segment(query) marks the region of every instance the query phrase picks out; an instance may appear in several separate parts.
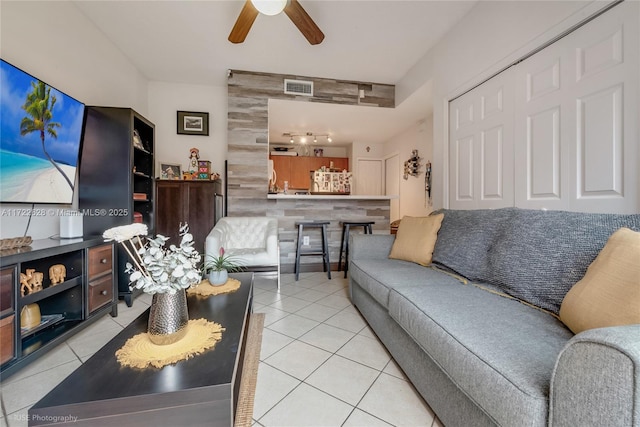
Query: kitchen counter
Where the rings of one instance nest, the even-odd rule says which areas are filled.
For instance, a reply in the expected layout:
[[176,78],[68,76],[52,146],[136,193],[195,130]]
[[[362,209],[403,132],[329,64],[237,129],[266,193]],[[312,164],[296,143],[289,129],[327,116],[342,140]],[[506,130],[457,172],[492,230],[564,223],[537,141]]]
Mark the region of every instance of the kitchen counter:
[[[288,273],[294,271],[294,263],[296,258],[297,228],[295,224],[299,221],[330,221],[327,229],[329,254],[332,270],[336,270],[340,253],[340,249],[342,238],[342,222],[346,221],[365,222],[373,222],[373,234],[390,234],[390,207],[392,198],[397,200],[397,196],[379,195],[309,194],[268,194],[265,205],[267,216],[278,218],[281,265],[281,272]],[[322,257],[302,257],[301,262],[301,272],[323,271]],[[316,247],[321,245],[320,234],[316,232],[310,231],[311,246]]]
[[354,195],[332,194],[287,194],[279,193],[277,194],[268,194],[266,199],[285,200],[337,200],[335,199],[344,200],[386,200],[397,199],[398,195]]

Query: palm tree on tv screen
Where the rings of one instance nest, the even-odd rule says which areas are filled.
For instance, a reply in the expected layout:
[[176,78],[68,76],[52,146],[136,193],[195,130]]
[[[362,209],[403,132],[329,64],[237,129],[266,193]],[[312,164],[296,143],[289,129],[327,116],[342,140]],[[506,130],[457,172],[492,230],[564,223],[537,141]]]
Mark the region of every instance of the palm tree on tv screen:
[[36,82],[31,82],[33,90],[27,96],[25,104],[22,107],[28,115],[21,120],[20,127],[20,134],[23,136],[33,132],[39,132],[43,153],[49,161],[62,175],[73,191],[74,186],[68,177],[48,153],[45,146],[45,138],[46,134],[57,140],[57,133],[56,129],[61,127],[60,123],[52,121],[53,117],[53,111],[56,101],[56,96],[50,94],[51,88],[41,81]]

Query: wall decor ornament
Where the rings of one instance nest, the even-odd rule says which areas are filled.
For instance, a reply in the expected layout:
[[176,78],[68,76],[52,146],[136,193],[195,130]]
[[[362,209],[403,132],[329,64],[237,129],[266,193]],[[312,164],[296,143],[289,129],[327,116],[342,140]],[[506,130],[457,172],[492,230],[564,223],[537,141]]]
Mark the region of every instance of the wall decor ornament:
[[409,175],[416,177],[419,173],[420,163],[420,158],[418,154],[418,149],[413,149],[411,156],[408,160],[404,162],[404,172],[403,177],[406,181]]
[[209,136],[209,113],[203,112],[177,111],[177,134]]

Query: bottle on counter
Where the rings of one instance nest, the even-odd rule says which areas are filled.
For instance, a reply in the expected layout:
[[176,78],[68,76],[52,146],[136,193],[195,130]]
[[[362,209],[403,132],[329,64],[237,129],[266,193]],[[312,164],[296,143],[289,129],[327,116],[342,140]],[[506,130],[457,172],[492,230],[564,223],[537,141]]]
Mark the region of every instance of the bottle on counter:
[[289,185],[288,181],[284,181],[284,194],[287,194],[288,192],[288,183]]

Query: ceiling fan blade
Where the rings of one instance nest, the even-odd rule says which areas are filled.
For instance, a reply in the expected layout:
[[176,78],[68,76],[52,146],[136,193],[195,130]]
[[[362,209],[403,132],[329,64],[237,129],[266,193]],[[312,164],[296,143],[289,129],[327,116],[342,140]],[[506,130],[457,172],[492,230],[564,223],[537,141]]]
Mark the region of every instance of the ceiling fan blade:
[[290,0],[284,11],[309,42],[310,44],[315,45],[321,43],[324,38],[324,34],[307,13],[297,0]]
[[249,31],[259,12],[253,5],[250,0],[246,0],[246,1],[234,25],[228,38],[229,41],[233,43],[242,43],[245,39]]

